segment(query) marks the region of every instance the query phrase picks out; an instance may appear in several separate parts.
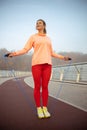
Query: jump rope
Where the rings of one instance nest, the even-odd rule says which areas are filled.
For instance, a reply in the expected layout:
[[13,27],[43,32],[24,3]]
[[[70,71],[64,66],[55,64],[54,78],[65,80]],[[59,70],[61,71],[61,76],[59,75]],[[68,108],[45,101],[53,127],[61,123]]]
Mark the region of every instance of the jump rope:
[[[21,84],[15,74],[15,70],[14,72],[10,67],[11,73],[12,73],[14,78],[16,81],[18,87],[22,93],[28,104],[34,112],[35,114],[36,112],[35,111],[35,107],[33,103],[30,101],[29,97],[26,92],[22,84],[22,82]],[[63,87],[62,81],[63,83],[64,79],[65,78],[67,73],[68,73],[70,66],[72,62],[70,61],[73,59],[69,58],[69,63],[67,68],[64,74],[63,80],[62,80],[60,85],[59,88],[58,92],[57,93],[56,98],[58,99],[60,94]],[[6,64],[9,64],[7,58],[9,56],[9,52],[8,54],[5,54],[4,56]]]
[[[35,114],[36,112],[35,111],[35,107],[33,103],[31,101],[27,93],[26,92],[26,91],[23,85],[18,79],[18,77],[16,77],[15,72],[15,70],[14,72],[12,68],[11,68],[9,69],[14,78],[19,89],[23,95],[29,106],[33,111]],[[5,54],[4,56],[4,60],[6,64],[9,64],[8,59],[7,61],[8,54]]]
[[56,95],[57,100],[58,99],[62,90],[63,87],[63,83],[65,79],[67,73],[69,72],[70,66],[72,63],[71,58],[70,60],[68,66],[65,71],[63,78],[59,87],[59,89]]

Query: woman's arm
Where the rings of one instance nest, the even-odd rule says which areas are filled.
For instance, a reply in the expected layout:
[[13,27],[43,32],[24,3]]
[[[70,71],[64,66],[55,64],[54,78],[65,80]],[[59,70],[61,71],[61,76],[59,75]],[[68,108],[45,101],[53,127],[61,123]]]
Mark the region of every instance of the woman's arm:
[[51,56],[57,58],[62,59],[60,60],[64,60],[67,61],[72,59],[70,57],[61,55],[54,52],[52,48],[52,44],[51,46]]
[[25,54],[26,53],[32,48],[33,42],[33,36],[31,36],[25,45],[24,48],[18,51],[14,52],[10,52],[6,54],[5,53],[5,57],[11,57]]

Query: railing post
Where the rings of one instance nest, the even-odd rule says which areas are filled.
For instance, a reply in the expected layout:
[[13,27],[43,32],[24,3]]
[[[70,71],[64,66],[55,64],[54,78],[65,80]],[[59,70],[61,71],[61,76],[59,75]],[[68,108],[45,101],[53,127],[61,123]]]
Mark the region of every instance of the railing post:
[[75,67],[77,71],[77,75],[76,82],[79,82],[80,78],[80,71],[76,65]]
[[63,79],[63,69],[60,73],[60,81],[64,80]]
[[79,73],[78,71],[77,76],[76,82],[79,82],[80,78],[80,71]]

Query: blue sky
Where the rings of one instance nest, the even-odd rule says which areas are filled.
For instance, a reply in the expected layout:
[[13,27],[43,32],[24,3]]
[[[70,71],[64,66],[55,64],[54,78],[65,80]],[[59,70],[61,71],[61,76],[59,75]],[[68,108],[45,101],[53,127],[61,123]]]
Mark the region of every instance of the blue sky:
[[52,45],[54,50],[57,52],[78,52],[87,53],[87,0],[0,0],[0,48],[5,48],[9,51],[14,51],[22,49],[27,41],[31,35],[37,32],[35,28],[36,21],[41,18],[41,19],[45,20],[45,21],[47,25],[47,33],[50,37],[52,41]]

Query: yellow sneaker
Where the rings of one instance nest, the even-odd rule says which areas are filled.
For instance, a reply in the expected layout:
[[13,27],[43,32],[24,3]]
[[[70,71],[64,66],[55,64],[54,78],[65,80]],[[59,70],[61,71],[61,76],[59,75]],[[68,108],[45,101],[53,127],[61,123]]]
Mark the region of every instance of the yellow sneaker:
[[44,118],[44,116],[43,111],[41,107],[39,107],[37,108],[37,112],[38,118],[41,118],[39,119],[43,118]]
[[43,107],[43,109],[44,117],[47,118],[51,117],[51,114],[48,112],[47,107]]

